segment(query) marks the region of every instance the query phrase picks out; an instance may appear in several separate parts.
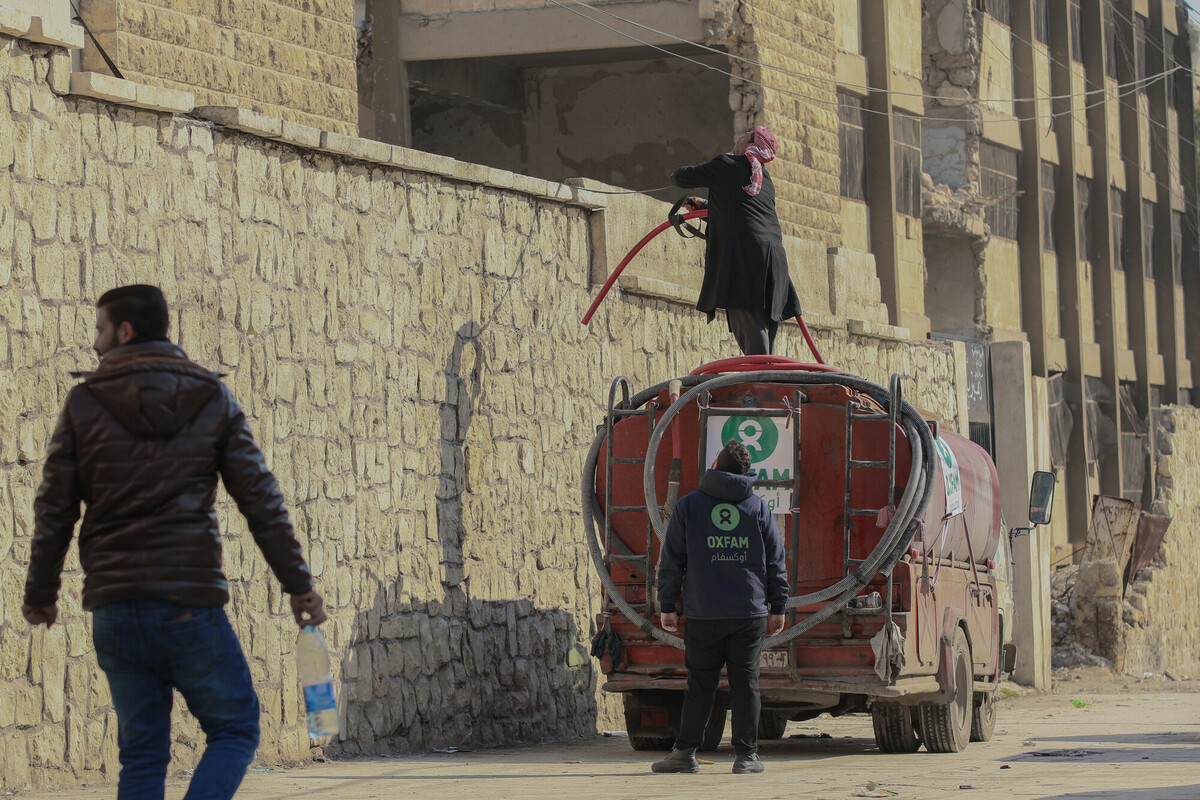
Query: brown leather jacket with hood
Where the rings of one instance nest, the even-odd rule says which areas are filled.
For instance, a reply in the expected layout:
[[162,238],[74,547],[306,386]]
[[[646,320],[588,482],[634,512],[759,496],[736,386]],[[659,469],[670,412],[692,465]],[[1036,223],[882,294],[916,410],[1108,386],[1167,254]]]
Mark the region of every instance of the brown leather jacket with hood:
[[248,523],[252,536],[287,593],[300,595],[312,589],[313,581],[292,528],[280,489],[252,436],[242,409],[218,375],[191,362],[181,349],[165,341],[117,346],[69,393],[47,450],[43,479],[34,504],[35,523],[24,602],[42,608],[56,603],[64,560],[83,501],[86,507],[78,541],[84,577],[82,604],[86,610],[117,601],[153,599],[194,606],[220,606],[229,602],[215,502],[218,475]]

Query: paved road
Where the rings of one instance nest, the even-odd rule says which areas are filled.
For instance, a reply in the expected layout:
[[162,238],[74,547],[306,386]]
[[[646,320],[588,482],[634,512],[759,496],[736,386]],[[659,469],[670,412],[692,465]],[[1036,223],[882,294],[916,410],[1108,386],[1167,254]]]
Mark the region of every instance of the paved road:
[[[875,748],[869,715],[790,723],[785,741],[763,743],[762,752],[768,772],[755,776],[731,776],[732,753],[727,739],[699,775],[667,776],[650,774],[648,754],[633,752],[622,735],[547,746],[346,761],[250,773],[237,797],[242,800],[395,798],[561,800],[611,800],[691,797],[731,800],[744,791],[747,799],[889,797],[929,800],[937,798],[1069,798],[1073,800],[1200,800],[1200,696],[1195,686],[1162,684],[1162,688],[1140,686],[1126,692],[1112,686],[1097,694],[1061,686],[1058,694],[1008,698],[1001,704],[996,737],[989,743],[972,743],[963,754],[882,755]],[[21,794],[25,800],[72,797],[87,800],[115,797],[115,787]],[[169,800],[181,798],[185,785],[173,781],[166,794]],[[823,734],[831,738],[795,738]],[[1077,709],[1072,700],[1089,703]]]

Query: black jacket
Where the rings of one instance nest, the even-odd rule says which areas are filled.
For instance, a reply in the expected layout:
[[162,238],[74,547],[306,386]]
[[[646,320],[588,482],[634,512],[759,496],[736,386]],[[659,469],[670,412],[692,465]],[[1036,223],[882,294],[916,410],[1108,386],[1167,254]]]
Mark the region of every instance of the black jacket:
[[266,466],[239,405],[217,375],[189,361],[181,349],[165,341],[116,347],[69,393],[47,450],[43,479],[34,504],[35,523],[24,602],[41,608],[56,603],[63,563],[83,501],[87,505],[78,540],[84,576],[82,604],[85,609],[125,600],[158,599],[182,605],[221,606],[229,601],[215,502],[218,475],[245,518],[256,542],[287,593],[300,594],[311,590],[313,581],[292,528],[277,481]]
[[723,154],[705,164],[678,168],[672,175],[675,184],[684,188],[708,188],[708,232],[704,278],[696,308],[712,317],[716,308],[762,310],[774,321],[789,319],[801,313],[800,303],[790,277],[776,210],[773,182],[765,169],[760,193],[752,197],[742,189],[751,182],[751,167],[747,157]]
[[658,599],[664,613],[675,609],[683,589],[683,616],[700,619],[743,619],[783,613],[789,590],[783,542],[767,504],[752,491],[755,475],[738,475],[710,468],[702,477],[699,490],[688,494],[677,503],[670,520],[658,563]]

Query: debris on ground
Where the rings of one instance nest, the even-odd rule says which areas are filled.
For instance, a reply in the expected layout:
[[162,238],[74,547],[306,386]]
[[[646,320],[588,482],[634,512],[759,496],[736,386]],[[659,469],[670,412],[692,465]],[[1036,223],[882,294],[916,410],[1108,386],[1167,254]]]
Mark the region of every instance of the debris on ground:
[[1071,702],[1074,707],[1078,709],[1083,709],[1090,705],[1089,702],[1077,699],[1073,699]]
[[787,738],[794,739],[828,739],[832,738],[831,734],[825,732],[820,733],[802,733],[792,734]]
[[877,798],[891,797],[898,796],[898,792],[882,788],[877,782],[871,781],[861,787],[850,796],[854,797]]
[[1099,750],[1091,750],[1079,748],[1073,749],[1064,749],[1042,750],[1028,752],[1023,755],[1038,757],[1063,758],[1080,758],[1092,755],[1098,755],[1103,752]]
[[1051,664],[1057,680],[1071,679],[1063,671],[1076,668],[1098,666],[1112,669],[1110,661],[1093,653],[1074,638],[1071,618],[1079,567],[1073,564],[1056,570],[1051,577],[1051,631],[1052,647]]

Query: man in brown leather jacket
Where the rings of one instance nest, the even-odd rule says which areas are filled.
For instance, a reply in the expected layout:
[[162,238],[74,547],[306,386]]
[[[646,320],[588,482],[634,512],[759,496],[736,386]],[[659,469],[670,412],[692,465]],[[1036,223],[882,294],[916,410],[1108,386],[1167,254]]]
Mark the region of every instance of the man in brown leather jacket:
[[233,797],[254,754],[259,737],[259,707],[244,654],[222,606],[230,600],[214,503],[218,476],[248,522],[252,536],[288,595],[298,625],[321,624],[327,617],[290,522],[278,484],[266,465],[239,404],[216,374],[197,365],[167,339],[168,308],[159,288],[138,284],[108,291],[98,300],[95,349],[101,358],[99,367],[70,391],[47,450],[43,479],[34,504],[35,520],[23,610],[31,625],[55,623],[61,571],[82,503],[87,504],[78,540],[84,577],[82,605],[93,614],[93,638],[99,663],[108,680],[117,717],[121,768],[118,797],[162,798],[169,761],[172,689],[178,689],[206,733],[207,747],[191,781],[187,799]]

